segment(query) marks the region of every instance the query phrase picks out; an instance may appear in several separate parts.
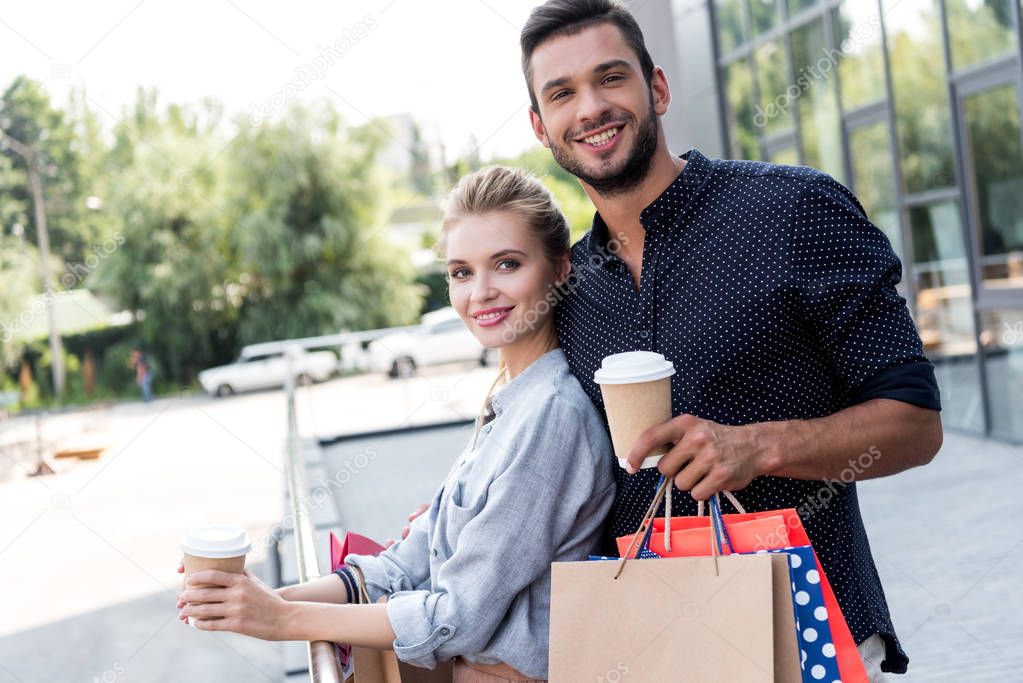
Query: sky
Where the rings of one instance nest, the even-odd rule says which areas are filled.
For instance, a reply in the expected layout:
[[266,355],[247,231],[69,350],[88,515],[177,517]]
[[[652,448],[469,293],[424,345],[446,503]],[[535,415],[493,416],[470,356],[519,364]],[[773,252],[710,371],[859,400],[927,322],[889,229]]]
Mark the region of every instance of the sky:
[[541,0],[288,0],[111,0],[86,2],[44,1],[5,3],[0,10],[0,89],[21,73],[43,82],[55,103],[62,106],[71,89],[85,89],[89,102],[111,126],[133,100],[138,86],[158,87],[161,103],[195,103],[211,95],[222,101],[228,113],[244,113],[254,122],[276,116],[289,101],[329,100],[351,124],[361,124],[374,117],[408,112],[421,124],[428,139],[444,143],[448,160],[469,151],[469,134],[479,143],[481,157],[512,155],[537,144],[528,125],[528,99],[519,65],[518,34],[531,8]]

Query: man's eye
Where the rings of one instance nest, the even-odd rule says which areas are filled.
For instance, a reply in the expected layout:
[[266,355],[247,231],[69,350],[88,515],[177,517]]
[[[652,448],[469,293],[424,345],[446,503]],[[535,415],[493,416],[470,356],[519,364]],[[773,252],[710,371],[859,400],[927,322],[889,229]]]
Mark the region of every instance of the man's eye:
[[565,90],[562,90],[557,92],[551,97],[551,101],[555,101],[563,98],[569,94],[569,91]]
[[606,83],[622,80],[624,76],[617,74],[613,74],[606,77],[603,82]]

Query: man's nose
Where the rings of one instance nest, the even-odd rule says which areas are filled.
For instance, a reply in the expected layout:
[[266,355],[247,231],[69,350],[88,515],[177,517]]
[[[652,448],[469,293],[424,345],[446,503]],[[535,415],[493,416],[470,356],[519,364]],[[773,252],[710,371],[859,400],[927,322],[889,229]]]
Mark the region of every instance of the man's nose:
[[592,126],[596,124],[609,108],[608,104],[596,89],[587,87],[580,89],[577,95],[577,101],[578,105],[577,116],[580,123]]

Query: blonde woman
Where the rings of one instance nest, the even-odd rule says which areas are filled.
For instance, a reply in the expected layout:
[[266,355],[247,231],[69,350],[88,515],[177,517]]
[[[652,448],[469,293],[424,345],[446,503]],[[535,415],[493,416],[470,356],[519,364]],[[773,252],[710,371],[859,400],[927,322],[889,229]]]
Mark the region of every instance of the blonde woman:
[[[517,170],[490,166],[462,179],[454,191],[444,220],[440,247],[446,259],[451,303],[484,347],[500,349],[500,373],[477,422],[475,433],[435,496],[428,511],[413,522],[409,535],[377,557],[355,556],[334,575],[272,591],[252,577],[202,571],[191,576],[181,597],[182,617],[193,616],[199,630],[230,630],[269,640],[325,640],[393,650],[401,660],[431,669],[438,661],[455,659],[455,682],[543,680],[547,677],[551,562],[582,560],[598,545],[602,524],[614,498],[611,449],[603,420],[570,371],[552,325],[557,289],[570,276],[569,233],[564,217],[540,182]],[[361,581],[373,602],[386,596],[384,604],[348,605]],[[191,584],[217,584],[224,588],[191,588]]]

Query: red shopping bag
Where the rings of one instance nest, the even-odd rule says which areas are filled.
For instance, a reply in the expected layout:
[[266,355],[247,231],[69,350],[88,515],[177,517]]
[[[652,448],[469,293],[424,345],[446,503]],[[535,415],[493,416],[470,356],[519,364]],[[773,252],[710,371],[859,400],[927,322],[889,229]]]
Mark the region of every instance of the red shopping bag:
[[[791,546],[813,546],[795,509],[788,508],[779,510],[723,515],[724,526],[730,537],[732,549],[735,553],[752,553],[762,550],[782,549]],[[655,519],[649,545],[650,550],[664,557],[711,556],[712,543],[710,518],[703,516],[690,517],[672,517],[670,534],[671,550],[667,550],[664,541],[665,519]],[[866,683],[868,679],[860,654],[818,557],[813,553],[818,566],[820,579],[843,683]],[[627,552],[635,538],[635,534],[617,538],[620,555]],[[722,554],[729,554],[728,548],[722,548]]]
[[[377,555],[386,548],[369,538],[353,532],[346,532],[343,541],[339,541],[333,532],[330,532],[330,562],[331,572],[342,566],[349,554],[358,555]],[[335,643],[335,653],[343,680],[347,680],[354,675],[355,652],[353,646],[342,643]],[[374,670],[372,675],[377,675],[374,666],[375,662],[367,662]],[[375,652],[368,657],[364,657],[359,660],[374,659]]]

